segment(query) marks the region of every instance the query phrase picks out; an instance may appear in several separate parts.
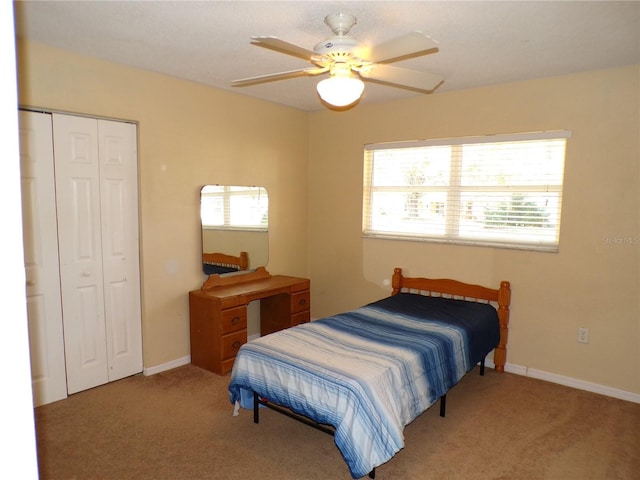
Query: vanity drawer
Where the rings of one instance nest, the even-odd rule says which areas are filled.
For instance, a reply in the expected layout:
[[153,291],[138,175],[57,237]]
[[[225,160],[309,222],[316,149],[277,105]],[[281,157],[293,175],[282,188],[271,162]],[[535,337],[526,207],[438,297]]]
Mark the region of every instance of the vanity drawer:
[[222,319],[221,324],[222,335],[242,330],[246,330],[247,326],[247,308],[244,306],[223,310],[221,314]]
[[296,292],[291,295],[291,310],[293,314],[305,311],[310,309],[310,293],[309,289],[304,291]]
[[300,324],[309,322],[310,320],[310,311],[308,310],[303,312],[297,313],[292,315],[291,322],[291,326],[295,326]]
[[227,359],[235,357],[235,356],[242,345],[247,342],[247,334],[246,330],[242,330],[242,331],[224,336],[222,338],[222,360]]

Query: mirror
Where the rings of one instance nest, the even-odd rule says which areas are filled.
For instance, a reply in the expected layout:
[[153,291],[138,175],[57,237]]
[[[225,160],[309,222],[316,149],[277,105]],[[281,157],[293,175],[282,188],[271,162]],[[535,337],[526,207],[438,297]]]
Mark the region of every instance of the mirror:
[[200,214],[202,230],[203,271],[206,275],[217,274],[229,274],[245,270],[254,270],[259,267],[265,267],[268,261],[268,195],[265,187],[247,186],[205,185],[201,190]]

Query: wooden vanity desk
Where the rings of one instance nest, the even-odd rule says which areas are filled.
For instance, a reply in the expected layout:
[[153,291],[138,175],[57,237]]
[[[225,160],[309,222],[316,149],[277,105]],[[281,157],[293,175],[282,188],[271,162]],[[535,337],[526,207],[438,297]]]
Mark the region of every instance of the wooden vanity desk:
[[260,332],[263,336],[310,320],[310,279],[279,275],[272,276],[263,268],[258,268],[255,272],[227,277],[212,274],[201,289],[189,292],[191,357],[191,363],[220,375],[224,375],[231,371],[237,351],[247,340],[247,306],[251,301],[260,300]]

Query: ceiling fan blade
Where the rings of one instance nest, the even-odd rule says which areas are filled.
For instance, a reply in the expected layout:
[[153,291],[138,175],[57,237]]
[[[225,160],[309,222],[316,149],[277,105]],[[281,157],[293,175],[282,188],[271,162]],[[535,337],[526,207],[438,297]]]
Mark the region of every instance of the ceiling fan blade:
[[301,58],[310,62],[312,56],[318,56],[315,52],[282,40],[276,37],[270,36],[254,36],[251,43],[255,45],[274,50]]
[[395,86],[407,88],[424,92],[431,92],[443,82],[444,78],[439,75],[400,68],[382,64],[374,64],[368,68],[364,69],[359,72],[361,76],[367,79],[377,81]]
[[309,67],[309,68],[288,71],[251,77],[232,81],[232,86],[244,86],[278,80],[300,77],[301,76],[316,75],[327,72],[329,69],[328,67],[324,68]]
[[421,32],[416,31],[380,44],[369,49],[365,49],[358,53],[359,57],[374,63],[397,61],[402,58],[423,55],[429,53],[434,53],[438,48],[438,44],[429,37]]

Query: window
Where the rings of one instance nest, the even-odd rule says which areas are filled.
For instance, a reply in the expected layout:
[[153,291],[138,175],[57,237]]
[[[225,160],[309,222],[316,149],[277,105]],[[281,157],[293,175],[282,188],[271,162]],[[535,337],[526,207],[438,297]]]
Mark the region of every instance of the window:
[[392,238],[552,251],[558,251],[566,138],[570,138],[570,131],[548,132],[365,145],[363,212],[363,233],[365,237]]
[[268,230],[268,197],[265,189],[261,187],[237,186],[207,185],[201,189],[201,219],[203,228],[217,228],[251,230]]

